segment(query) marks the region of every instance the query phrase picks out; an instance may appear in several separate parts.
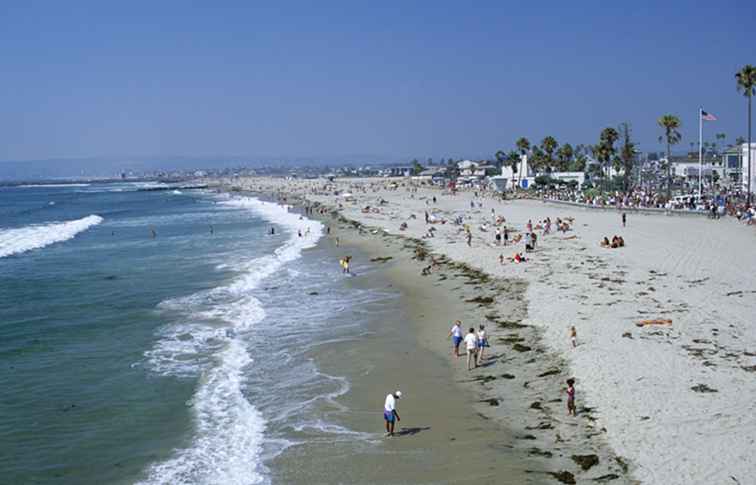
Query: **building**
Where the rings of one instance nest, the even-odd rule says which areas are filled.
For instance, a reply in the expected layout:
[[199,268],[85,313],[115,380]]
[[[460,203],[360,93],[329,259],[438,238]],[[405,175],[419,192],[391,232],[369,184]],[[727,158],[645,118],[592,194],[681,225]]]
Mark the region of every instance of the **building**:
[[[741,183],[742,189],[751,192],[756,192],[756,143],[751,143],[750,149],[751,165],[752,166],[748,167],[748,144],[746,142],[740,146],[740,152],[742,172]],[[750,170],[750,190],[747,189],[748,178],[746,175]]]
[[501,176],[508,180],[507,188],[512,189],[516,187],[524,188],[528,188],[535,177],[535,172],[531,170],[528,164],[528,155],[523,155],[514,171],[511,166],[506,165],[502,166]]
[[380,171],[380,175],[387,177],[409,177],[412,173],[412,167],[406,166],[398,166],[396,167],[392,167],[384,169]]

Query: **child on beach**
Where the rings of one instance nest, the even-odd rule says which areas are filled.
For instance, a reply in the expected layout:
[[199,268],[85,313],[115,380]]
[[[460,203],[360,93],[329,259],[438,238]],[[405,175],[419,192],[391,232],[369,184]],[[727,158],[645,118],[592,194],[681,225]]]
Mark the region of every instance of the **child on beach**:
[[567,389],[567,405],[568,415],[576,416],[575,396],[574,379],[570,377],[566,382],[568,386]]
[[452,338],[452,353],[455,357],[459,357],[459,346],[463,339],[462,335],[461,324],[461,320],[456,320],[453,325],[450,331],[448,336]]
[[479,327],[479,331],[477,332],[478,346],[477,364],[478,366],[482,365],[484,349],[489,346],[485,329],[485,327],[482,323]]
[[469,327],[469,333],[464,337],[465,345],[466,343],[467,363],[468,371],[478,367],[477,357],[478,345],[478,341],[477,336],[473,327]]
[[576,330],[575,326],[572,326],[570,330],[570,338],[573,348],[577,347],[576,346]]

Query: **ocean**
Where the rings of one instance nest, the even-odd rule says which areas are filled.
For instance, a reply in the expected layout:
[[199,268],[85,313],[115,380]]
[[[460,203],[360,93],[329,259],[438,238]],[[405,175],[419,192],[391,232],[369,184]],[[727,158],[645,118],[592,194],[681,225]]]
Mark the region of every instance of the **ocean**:
[[[351,387],[345,375],[323,373],[312,354],[319,348],[367,336],[368,307],[388,307],[397,296],[386,290],[353,284],[340,273],[333,250],[323,243],[324,226],[284,207],[249,196],[196,190],[141,191],[146,185],[133,183],[25,186],[0,189],[0,470],[3,483],[265,484],[276,480],[275,459],[302,444],[345,440],[372,445],[377,435],[348,429],[337,416],[348,411],[339,400]],[[371,272],[368,264],[357,270]]]

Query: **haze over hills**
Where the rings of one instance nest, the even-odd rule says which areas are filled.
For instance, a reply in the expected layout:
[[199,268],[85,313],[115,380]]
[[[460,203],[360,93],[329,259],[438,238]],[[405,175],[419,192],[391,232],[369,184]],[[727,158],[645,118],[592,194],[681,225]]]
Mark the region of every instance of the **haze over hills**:
[[193,157],[183,156],[145,157],[103,157],[81,158],[56,158],[41,160],[15,161],[0,161],[0,180],[12,181],[18,180],[100,177],[116,177],[125,172],[146,173],[161,171],[234,168],[239,167],[253,168],[264,166],[290,167],[295,166],[361,165],[399,163],[408,162],[412,157],[398,158],[365,154],[315,157],[235,156],[231,155],[225,156]]

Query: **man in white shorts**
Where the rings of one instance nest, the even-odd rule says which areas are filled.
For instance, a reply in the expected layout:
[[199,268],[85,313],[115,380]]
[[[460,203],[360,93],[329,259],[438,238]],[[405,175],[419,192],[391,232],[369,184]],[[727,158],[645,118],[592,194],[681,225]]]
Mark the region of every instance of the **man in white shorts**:
[[477,351],[478,339],[476,334],[474,328],[471,327],[468,334],[464,338],[467,354],[467,361],[468,371],[474,369],[472,368],[477,367]]
[[396,409],[396,399],[401,399],[402,393],[398,390],[393,393],[386,396],[384,407],[384,417],[386,428],[387,436],[394,436],[395,421],[400,421],[400,418]]

